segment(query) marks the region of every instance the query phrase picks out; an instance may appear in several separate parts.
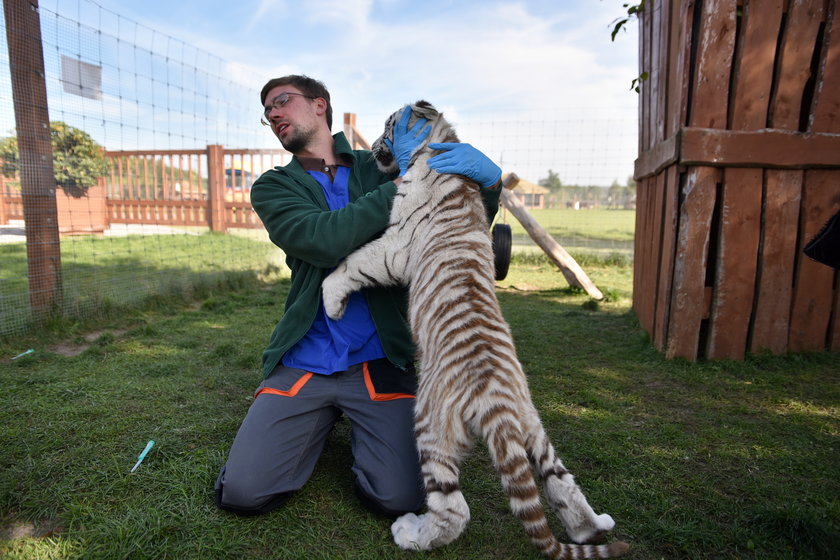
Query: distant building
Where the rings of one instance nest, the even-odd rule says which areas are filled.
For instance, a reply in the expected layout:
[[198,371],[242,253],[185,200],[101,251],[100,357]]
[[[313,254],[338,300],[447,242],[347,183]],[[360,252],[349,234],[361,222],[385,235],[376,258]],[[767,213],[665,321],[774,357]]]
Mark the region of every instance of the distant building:
[[[518,183],[513,190],[513,194],[515,194],[526,207],[533,208],[546,208],[547,198],[551,191],[547,188],[533,183],[527,180],[520,178]],[[507,176],[506,173],[503,178]]]

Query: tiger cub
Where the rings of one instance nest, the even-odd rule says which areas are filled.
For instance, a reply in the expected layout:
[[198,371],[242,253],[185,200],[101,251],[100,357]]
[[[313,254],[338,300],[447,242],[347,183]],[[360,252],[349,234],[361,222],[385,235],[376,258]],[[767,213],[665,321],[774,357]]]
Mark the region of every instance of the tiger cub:
[[454,129],[429,102],[419,101],[390,115],[383,134],[371,147],[379,169],[393,173],[398,167],[384,140],[393,140],[393,129],[405,109],[413,111],[412,124],[419,118],[427,118],[432,129],[425,142],[412,154],[412,160],[395,197],[388,227],[382,236],[352,253],[323,283],[323,302],[329,317],[340,318],[350,293],[374,285],[409,285],[409,319],[418,354],[419,385],[415,407],[415,431],[426,493],[427,512],[419,516],[411,513],[399,517],[390,528],[396,544],[405,549],[430,549],[450,543],[462,533],[471,515],[459,485],[459,468],[476,435],[485,439],[513,511],[540,552],[550,558],[609,558],[623,555],[630,546],[620,541],[605,545],[559,543],[550,530],[531,468],[531,462],[542,480],[549,503],[561,520],[573,542],[588,543],[614,528],[614,520],[607,514],[596,515],[551,445],[530,397],[528,385],[495,293],[493,254],[487,220],[478,185],[461,176],[436,173],[427,166],[427,159],[436,153],[425,145],[431,142],[458,142]]

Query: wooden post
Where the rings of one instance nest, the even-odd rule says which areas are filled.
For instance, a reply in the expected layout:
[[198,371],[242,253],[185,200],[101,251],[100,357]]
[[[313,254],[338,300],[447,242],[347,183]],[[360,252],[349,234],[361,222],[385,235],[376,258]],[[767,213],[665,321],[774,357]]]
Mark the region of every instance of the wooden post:
[[5,18],[16,126],[19,151],[20,175],[26,238],[30,301],[34,317],[44,317],[60,305],[62,289],[59,231],[57,215],[54,174],[39,13],[37,0],[4,0],[3,5]]
[[6,184],[2,173],[0,173],[0,225],[4,225],[8,223],[9,219],[8,217],[7,202]]
[[511,172],[504,180],[504,186],[501,199],[503,204],[517,219],[523,226],[530,236],[560,269],[569,284],[582,289],[593,298],[600,300],[604,297],[602,293],[594,284],[567,251],[548,234],[530,214],[525,207],[511,191],[519,181],[519,177]]
[[208,182],[208,198],[209,220],[210,229],[213,231],[225,232],[227,228],[225,217],[225,200],[224,193],[225,185],[224,152],[223,146],[219,145],[207,145],[207,152]]
[[364,138],[356,128],[356,115],[353,113],[344,113],[344,133],[352,149],[361,149],[370,150],[371,147],[369,142]]

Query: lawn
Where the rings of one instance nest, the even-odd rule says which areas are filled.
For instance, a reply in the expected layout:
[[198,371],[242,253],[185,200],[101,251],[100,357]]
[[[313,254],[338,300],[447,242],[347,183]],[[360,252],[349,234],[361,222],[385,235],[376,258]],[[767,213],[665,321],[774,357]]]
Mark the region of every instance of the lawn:
[[[138,558],[213,559],[234,558],[323,559],[539,559],[511,514],[481,443],[464,466],[462,483],[473,517],[463,537],[445,548],[422,554],[399,551],[389,542],[389,520],[363,510],[353,495],[348,425],[339,423],[311,480],[282,510],[257,518],[238,518],[215,509],[212,485],[259,380],[259,355],[281,311],[290,284],[285,280],[268,284],[240,279],[239,283],[193,292],[194,301],[160,298],[139,309],[85,322],[64,322],[34,336],[6,339],[0,346],[0,557],[13,559]],[[774,357],[762,355],[740,362],[692,363],[666,360],[653,350],[630,310],[631,267],[588,265],[586,270],[611,301],[595,303],[579,291],[568,289],[559,271],[534,259],[515,259],[509,277],[499,283],[498,292],[547,431],[597,511],[611,513],[619,524],[611,538],[630,541],[632,559],[793,559],[833,557],[840,548],[840,355],[827,353]],[[157,443],[134,474],[129,472],[149,439]],[[11,360],[29,347],[35,352]]]
[[[617,241],[632,242],[635,229],[635,218],[636,214],[634,210],[612,209],[586,209],[582,210],[562,209],[529,209],[528,211],[549,234],[556,238],[571,237]],[[524,234],[525,230],[513,217],[508,220],[511,225],[514,234]]]
[[[264,230],[235,230],[233,235],[213,233],[193,228],[182,228],[183,233],[172,235],[87,236],[62,236],[61,241],[61,277],[63,288],[59,311],[66,317],[89,319],[94,315],[132,307],[146,299],[164,294],[188,294],[196,285],[213,284],[233,273],[255,271],[270,276],[287,271],[280,252],[270,243]],[[631,261],[635,212],[623,210],[580,210],[552,209],[531,211],[541,224],[570,252],[579,258],[609,259],[616,256]],[[26,245],[22,242],[0,244],[0,338],[33,329],[28,290],[28,271]],[[502,210],[498,219],[511,224],[515,251],[537,255],[541,252],[517,220]]]
[[[282,254],[271,244],[252,238],[206,232],[202,234],[150,235],[133,235],[122,237],[84,236],[67,236],[61,238],[61,275],[63,287],[62,311],[65,316],[83,319],[106,311],[130,307],[147,298],[165,294],[187,294],[198,286],[215,283],[236,273],[258,270],[262,272],[283,270]],[[26,246],[22,243],[0,244],[0,337],[18,333],[31,327]]]
[[[582,210],[562,209],[529,209],[528,211],[551,236],[573,254],[586,253],[604,256],[614,252],[632,259],[636,214],[634,210],[604,209],[586,209]],[[512,214],[501,209],[496,221],[508,222],[511,227],[514,247],[518,250],[540,251],[535,246],[525,230]]]

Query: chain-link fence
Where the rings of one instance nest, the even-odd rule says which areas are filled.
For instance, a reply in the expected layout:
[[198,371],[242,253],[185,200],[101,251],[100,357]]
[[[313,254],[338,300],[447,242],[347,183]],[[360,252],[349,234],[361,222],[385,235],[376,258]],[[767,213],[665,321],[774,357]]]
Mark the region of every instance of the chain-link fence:
[[[34,9],[31,2],[5,1],[2,25],[8,46],[0,54],[0,336],[27,330],[41,313],[91,314],[100,309],[124,305],[156,293],[182,291],[235,271],[281,270],[283,255],[267,239],[247,200],[251,183],[265,169],[288,162],[289,156],[266,135],[255,134],[257,93],[266,78],[86,0],[70,4],[67,12],[56,3]],[[463,140],[474,143],[523,180],[518,191],[541,222],[571,251],[620,252],[632,258],[634,190],[631,175],[636,131],[635,117],[616,111],[581,112],[567,109],[529,114],[459,114],[453,119]],[[359,128],[372,140],[387,112],[380,115],[359,115]],[[524,232],[518,232],[516,246],[530,243]],[[564,177],[551,170],[567,169]]]

